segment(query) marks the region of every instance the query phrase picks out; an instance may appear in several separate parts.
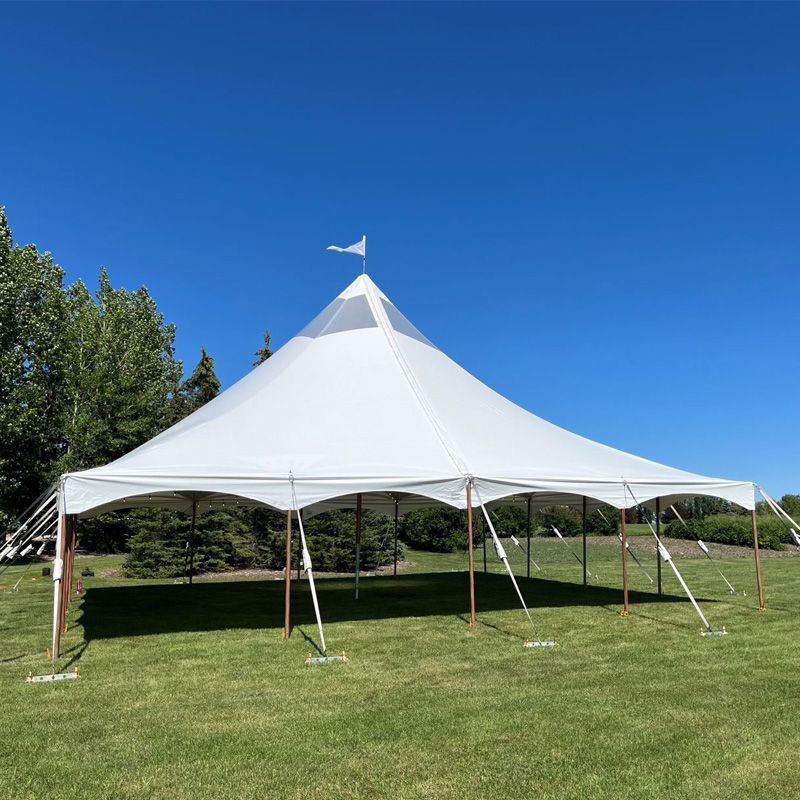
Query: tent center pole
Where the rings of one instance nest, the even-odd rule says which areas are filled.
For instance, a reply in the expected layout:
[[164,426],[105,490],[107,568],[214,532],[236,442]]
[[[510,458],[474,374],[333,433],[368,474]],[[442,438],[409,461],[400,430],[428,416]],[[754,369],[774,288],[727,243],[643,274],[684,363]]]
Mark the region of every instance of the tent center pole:
[[362,506],[362,494],[358,493],[356,501],[356,518],[355,541],[355,599],[359,600],[360,565],[361,543]]
[[189,585],[192,585],[193,578],[194,564],[195,538],[196,514],[196,509],[197,505],[196,500],[193,500],[189,540],[189,572],[188,579]]
[[467,511],[468,533],[468,540],[467,544],[469,560],[469,579],[470,609],[469,628],[475,628],[475,594],[474,571],[473,532],[473,522],[471,492],[471,481],[467,483]]
[[[658,596],[661,597],[663,592],[662,579],[662,561],[657,544],[656,543],[657,576],[657,588]],[[655,525],[657,538],[660,540],[660,524],[661,510],[660,497],[656,497],[656,518]]]
[[765,610],[762,579],[760,564],[757,518],[755,508],[751,513],[754,547],[754,557],[756,573],[759,602],[759,610]]
[[285,606],[284,625],[282,635],[282,640],[288,640],[290,633],[290,603],[291,597],[290,593],[291,585],[291,572],[292,564],[291,560],[292,540],[292,513],[290,509],[287,513],[286,557],[285,572]]
[[623,609],[622,616],[629,616],[628,599],[628,581],[627,558],[627,543],[626,520],[626,511],[624,508],[620,510],[620,520],[622,543],[621,541],[622,553],[622,568],[623,590]]
[[582,551],[583,557],[582,561],[583,573],[583,586],[587,587],[587,500],[586,496],[583,496],[582,501]]
[[399,505],[397,500],[395,500],[394,517],[394,553],[393,574],[396,578],[397,574],[398,548],[398,525]]

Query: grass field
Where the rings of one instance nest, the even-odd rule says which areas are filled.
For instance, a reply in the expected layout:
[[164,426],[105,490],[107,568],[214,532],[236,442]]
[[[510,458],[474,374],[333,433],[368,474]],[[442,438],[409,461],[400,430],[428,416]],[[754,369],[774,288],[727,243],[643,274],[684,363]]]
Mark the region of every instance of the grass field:
[[[118,578],[119,557],[77,558],[77,569],[90,562],[96,572],[84,596],[73,601],[61,668],[80,668],[80,680],[54,684],[25,684],[27,672],[46,672],[52,586],[30,569],[16,594],[0,593],[0,686],[5,757],[0,772],[0,798],[503,798],[791,798],[800,796],[797,762],[797,725],[800,690],[800,559],[767,553],[763,561],[768,612],[756,612],[753,561],[721,547],[723,570],[746,597],[729,595],[710,562],[684,558],[679,563],[714,625],[727,625],[727,637],[699,637],[699,622],[672,576],[665,573],[665,597],[659,600],[638,566],[631,564],[631,617],[620,617],[619,550],[610,540],[591,540],[590,568],[598,576],[588,588],[580,586],[580,567],[557,540],[536,541],[534,555],[545,571],[520,581],[540,635],[559,641],[551,652],[523,648],[530,631],[507,578],[500,574],[490,547],[490,573],[482,574],[482,553],[477,553],[478,626],[467,628],[465,556],[412,553],[400,576],[364,577],[360,602],[353,600],[351,578],[319,579],[320,598],[331,651],[347,650],[349,663],[316,668],[303,665],[317,638],[306,581],[294,586],[295,627],[289,642],[280,642],[283,584],[274,578],[200,580],[193,586]],[[633,546],[654,575],[655,559],[645,542]],[[20,577],[16,567],[0,577],[3,593]]]

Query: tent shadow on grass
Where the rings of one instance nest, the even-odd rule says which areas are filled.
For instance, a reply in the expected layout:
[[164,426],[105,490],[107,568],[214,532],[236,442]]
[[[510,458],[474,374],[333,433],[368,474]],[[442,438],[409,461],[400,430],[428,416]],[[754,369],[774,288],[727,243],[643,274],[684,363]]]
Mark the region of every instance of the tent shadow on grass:
[[[80,620],[86,640],[165,633],[238,629],[258,629],[279,628],[283,623],[283,580],[248,580],[244,581],[195,582],[193,586],[178,584],[89,588],[83,600]],[[352,578],[319,579],[317,585],[323,621],[327,623],[423,616],[465,616],[468,608],[467,573],[444,572],[367,578],[362,580],[360,601],[354,601]],[[579,585],[554,580],[517,578],[530,609],[571,606],[621,606],[622,594],[619,588]],[[508,577],[504,575],[476,573],[477,612],[521,609]],[[292,622],[294,626],[315,624],[308,582],[292,583]],[[667,601],[685,602],[685,598],[667,594],[660,599],[655,593],[629,591],[631,605]]]

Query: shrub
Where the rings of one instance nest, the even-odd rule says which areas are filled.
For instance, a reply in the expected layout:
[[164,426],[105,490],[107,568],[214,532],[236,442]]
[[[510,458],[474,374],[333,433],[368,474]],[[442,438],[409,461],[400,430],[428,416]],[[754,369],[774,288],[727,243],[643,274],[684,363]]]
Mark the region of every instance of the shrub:
[[[465,512],[448,507],[439,506],[410,511],[400,520],[400,535],[403,541],[414,548],[438,552],[452,552],[466,549],[467,541],[467,530]],[[477,533],[477,525],[472,532]]]
[[[730,514],[718,514],[687,520],[687,528],[678,520],[671,521],[664,527],[664,534],[669,537],[685,539],[702,539],[703,541],[742,546],[753,547],[752,523],[750,516]],[[759,546],[768,549],[783,549],[783,543],[789,540],[788,533],[780,521],[774,517],[763,517],[758,517]]]
[[619,510],[610,506],[605,506],[600,509],[594,511],[589,514],[587,520],[587,524],[588,532],[593,535],[616,536],[619,531],[619,522],[620,514]]
[[582,513],[576,509],[565,506],[553,506],[540,509],[536,512],[536,522],[538,527],[544,529],[539,532],[546,536],[555,536],[552,526],[556,527],[563,536],[577,536],[582,534]]

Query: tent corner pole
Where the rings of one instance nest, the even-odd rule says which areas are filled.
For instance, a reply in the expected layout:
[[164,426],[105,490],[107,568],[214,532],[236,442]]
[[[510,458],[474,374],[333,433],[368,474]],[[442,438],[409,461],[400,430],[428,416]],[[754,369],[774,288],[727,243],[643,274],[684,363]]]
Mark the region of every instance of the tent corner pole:
[[475,628],[475,592],[474,569],[473,534],[473,521],[471,491],[471,481],[467,483],[467,508],[468,540],[467,544],[469,559],[469,583],[470,607],[469,628]]
[[[662,561],[658,546],[656,543],[657,576],[657,588],[658,596],[661,597],[663,593],[662,574]],[[660,528],[661,508],[660,497],[656,497],[656,518],[655,522],[656,536],[660,541]]]
[[281,639],[288,640],[290,633],[291,593],[291,576],[292,564],[291,560],[292,540],[292,512],[288,509],[287,516],[286,555],[285,573],[284,614],[284,625]]
[[758,596],[759,600],[759,610],[764,611],[765,609],[760,561],[758,534],[757,516],[755,508],[751,512],[752,527],[754,544],[754,559],[756,572]]
[[628,595],[628,581],[627,558],[627,542],[626,519],[626,509],[622,508],[620,512],[621,541],[622,561],[623,597],[623,607],[622,616],[626,617],[629,616]]
[[587,587],[587,497],[583,495],[582,502],[582,551],[583,557],[582,561],[583,579],[583,586]]
[[53,608],[52,650],[51,656],[54,667],[60,654],[60,649],[63,619],[62,614],[63,604],[64,558],[66,539],[66,516],[61,505],[63,498],[59,498],[59,513],[55,560],[53,570],[53,583],[54,587]]

